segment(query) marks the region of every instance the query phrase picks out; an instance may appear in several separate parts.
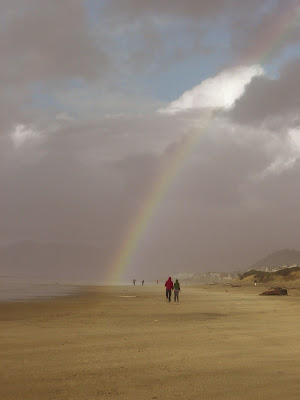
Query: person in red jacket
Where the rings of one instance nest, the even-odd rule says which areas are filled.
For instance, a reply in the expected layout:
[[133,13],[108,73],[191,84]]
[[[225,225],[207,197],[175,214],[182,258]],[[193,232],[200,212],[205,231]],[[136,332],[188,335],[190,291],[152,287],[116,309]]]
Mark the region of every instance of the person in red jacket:
[[166,301],[171,301],[171,292],[174,286],[173,287],[173,283],[170,276],[169,278],[166,282],[165,284],[166,290]]

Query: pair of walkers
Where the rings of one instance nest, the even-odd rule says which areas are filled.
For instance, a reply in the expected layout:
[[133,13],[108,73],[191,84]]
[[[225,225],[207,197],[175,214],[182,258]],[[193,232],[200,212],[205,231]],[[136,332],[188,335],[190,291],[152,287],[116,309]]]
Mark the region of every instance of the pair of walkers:
[[170,276],[166,283],[165,282],[166,292],[166,301],[172,302],[171,301],[171,293],[173,289],[174,291],[174,301],[177,302],[175,301],[179,302],[179,293],[181,289],[180,288],[180,284],[178,281],[178,279],[176,279],[176,281],[173,285],[173,283]]

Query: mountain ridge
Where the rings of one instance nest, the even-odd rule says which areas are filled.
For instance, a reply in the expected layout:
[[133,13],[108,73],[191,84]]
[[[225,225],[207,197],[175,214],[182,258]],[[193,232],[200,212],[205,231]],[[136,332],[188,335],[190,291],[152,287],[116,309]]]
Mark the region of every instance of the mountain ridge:
[[267,271],[274,269],[280,269],[286,266],[300,265],[300,251],[292,249],[283,249],[271,253],[266,256],[250,266],[247,270],[258,270],[262,269]]

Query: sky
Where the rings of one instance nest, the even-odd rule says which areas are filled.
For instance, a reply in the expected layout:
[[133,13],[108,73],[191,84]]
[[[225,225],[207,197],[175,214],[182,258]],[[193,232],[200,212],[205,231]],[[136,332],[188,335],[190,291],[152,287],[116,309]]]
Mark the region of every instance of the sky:
[[153,277],[157,273],[228,271],[248,265],[270,252],[284,248],[299,249],[300,113],[300,2],[293,0],[155,0],[53,0],[0,0],[0,50],[1,58],[0,81],[0,161],[1,213],[0,245],[27,240],[43,242],[92,244],[103,248],[103,260],[99,260],[99,271],[109,279],[137,276]]

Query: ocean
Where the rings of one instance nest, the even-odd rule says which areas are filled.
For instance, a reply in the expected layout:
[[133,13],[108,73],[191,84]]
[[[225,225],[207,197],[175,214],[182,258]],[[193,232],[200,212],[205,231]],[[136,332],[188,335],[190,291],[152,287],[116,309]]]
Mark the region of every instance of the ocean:
[[0,276],[0,302],[7,301],[30,301],[38,298],[43,299],[54,297],[70,295],[78,293],[80,290],[80,286],[71,284],[45,280],[40,278],[24,275],[13,276],[5,275]]

